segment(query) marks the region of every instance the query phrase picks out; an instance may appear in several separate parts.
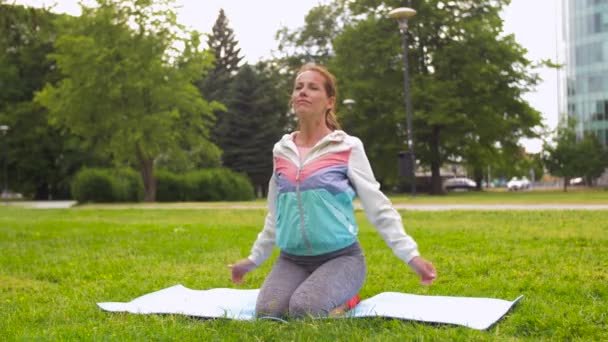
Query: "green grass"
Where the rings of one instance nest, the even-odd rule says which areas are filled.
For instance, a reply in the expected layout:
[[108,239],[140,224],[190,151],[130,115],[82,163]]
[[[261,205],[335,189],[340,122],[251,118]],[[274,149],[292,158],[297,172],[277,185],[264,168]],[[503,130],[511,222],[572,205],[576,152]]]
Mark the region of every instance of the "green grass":
[[[408,194],[393,195],[389,197],[394,204],[489,204],[592,204],[608,204],[608,189],[600,188],[593,189],[583,188],[571,188],[568,192],[564,192],[560,189],[546,190],[538,190],[518,192],[509,192],[504,189],[478,192],[453,192],[440,196],[432,196],[425,194],[419,194],[413,197]],[[265,208],[267,202],[263,199],[258,199],[254,201],[240,202],[210,202],[166,203],[127,203],[105,204],[89,204],[79,205],[78,208],[85,209],[191,209],[209,208],[252,207]]]
[[[227,264],[247,255],[264,219],[264,210],[40,210],[0,207],[0,337],[7,340],[262,340],[266,341],[403,340],[608,340],[607,310],[608,304],[608,223],[606,211],[493,211],[402,212],[408,231],[417,239],[422,253],[436,265],[440,277],[432,287],[422,287],[408,267],[397,259],[359,211],[360,236],[368,261],[368,277],[361,294],[364,299],[386,290],[431,295],[490,297],[511,300],[520,295],[526,296],[502,320],[485,332],[462,327],[383,319],[305,320],[285,324],[269,321],[242,322],[223,320],[202,320],[176,315],[138,315],[103,312],[94,303],[105,301],[128,301],[138,296],[180,283],[195,290],[231,286]],[[247,277],[244,288],[259,288],[272,264],[271,260]]]
[[608,189],[600,188],[595,189],[581,188],[569,188],[568,193],[561,190],[563,189],[543,190],[537,190],[510,192],[503,189],[478,192],[473,191],[469,192],[450,192],[442,196],[431,196],[424,194],[418,195],[414,197],[406,194],[391,196],[392,203],[423,204],[430,204],[434,203],[439,204],[608,204]]

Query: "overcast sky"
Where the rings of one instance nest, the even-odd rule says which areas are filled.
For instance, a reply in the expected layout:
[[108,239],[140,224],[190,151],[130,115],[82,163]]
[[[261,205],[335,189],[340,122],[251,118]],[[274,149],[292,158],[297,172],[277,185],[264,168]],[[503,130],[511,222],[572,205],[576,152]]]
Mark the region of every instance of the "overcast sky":
[[[178,21],[201,32],[209,33],[221,8],[223,8],[233,29],[246,60],[253,63],[264,57],[269,57],[272,50],[276,48],[275,33],[282,25],[293,29],[304,25],[304,17],[308,10],[318,4],[320,0],[302,0],[296,1],[274,0],[182,0],[177,2],[183,5],[178,14]],[[549,59],[556,60],[556,9],[558,0],[512,0],[510,5],[503,13],[506,33],[514,33],[518,42],[528,50],[528,58],[534,60]],[[543,81],[534,92],[525,96],[532,106],[542,113],[544,123],[552,129],[557,125],[557,115],[558,87],[556,70],[538,69]],[[12,0],[16,3],[38,6],[56,4],[55,11],[78,15],[79,11],[76,0]],[[541,141],[525,141],[524,144],[529,152],[539,152],[541,147]]]

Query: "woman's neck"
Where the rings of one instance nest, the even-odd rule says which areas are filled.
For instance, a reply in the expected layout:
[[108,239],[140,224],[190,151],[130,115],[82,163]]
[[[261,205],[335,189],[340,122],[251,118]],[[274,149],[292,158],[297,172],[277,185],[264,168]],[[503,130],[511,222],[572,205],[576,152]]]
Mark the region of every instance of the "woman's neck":
[[305,123],[303,119],[300,123],[300,130],[296,136],[296,140],[295,142],[297,146],[308,147],[312,147],[319,141],[332,132],[326,125],[325,122],[306,122]]

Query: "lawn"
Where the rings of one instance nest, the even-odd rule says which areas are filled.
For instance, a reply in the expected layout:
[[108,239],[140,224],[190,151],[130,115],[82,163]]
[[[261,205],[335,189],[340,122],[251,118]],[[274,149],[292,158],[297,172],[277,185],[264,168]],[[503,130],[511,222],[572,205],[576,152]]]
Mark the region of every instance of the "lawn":
[[[441,196],[432,196],[424,193],[413,196],[406,194],[391,195],[390,198],[393,203],[410,205],[423,204],[513,204],[576,204],[580,205],[589,204],[608,204],[608,189],[602,188],[571,188],[568,192],[564,192],[560,189],[510,192],[502,189],[478,192],[474,191],[468,192],[450,192]],[[254,201],[238,202],[218,202],[140,203],[94,204],[87,204],[77,207],[84,209],[186,209],[246,207],[252,207],[262,209],[266,207],[266,199],[258,199]]]
[[[408,267],[398,260],[359,211],[360,236],[368,261],[368,277],[360,296],[367,298],[381,292],[392,291],[431,295],[490,297],[512,300],[521,295],[525,296],[508,315],[487,331],[477,331],[463,327],[384,319],[324,320],[292,321],[288,324],[266,321],[242,322],[222,320],[204,320],[174,315],[134,315],[101,311],[94,303],[104,301],[128,301],[143,294],[178,284],[195,289],[231,287],[227,264],[247,255],[264,219],[264,210],[199,210],[151,209],[97,210],[89,209],[43,210],[0,207],[0,336],[7,340],[273,340],[280,341],[303,340],[544,340],[608,340],[607,310],[608,304],[608,220],[606,211],[480,211],[402,212],[409,233],[417,239],[422,253],[436,264],[440,277],[432,287],[421,287]],[[242,288],[259,288],[271,265],[271,260],[248,276]]]
[[404,194],[391,196],[392,203],[423,204],[429,204],[433,203],[440,204],[608,204],[608,189],[602,188],[595,188],[595,189],[571,187],[566,193],[561,189],[543,190],[537,189],[522,191],[507,191],[504,189],[499,189],[479,192],[475,191],[465,192],[450,192],[443,196],[430,196],[425,194],[421,194],[414,197],[408,194]]

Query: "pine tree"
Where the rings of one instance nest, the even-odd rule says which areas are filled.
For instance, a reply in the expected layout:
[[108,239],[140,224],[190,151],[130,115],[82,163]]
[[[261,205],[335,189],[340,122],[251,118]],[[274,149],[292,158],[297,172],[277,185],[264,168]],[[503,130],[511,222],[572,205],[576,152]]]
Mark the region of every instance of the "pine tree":
[[[212,33],[208,38],[207,43],[209,50],[215,58],[214,66],[204,77],[198,84],[200,90],[203,97],[210,101],[216,101],[226,105],[228,111],[229,90],[233,79],[239,69],[239,65],[244,58],[238,54],[242,51],[237,46],[239,42],[235,39],[234,32],[228,25],[228,19],[222,8],[213,26]],[[226,111],[219,110],[214,113],[217,119],[215,126],[212,131],[212,140],[219,146],[221,150],[225,151],[227,147],[221,144],[226,140],[223,136],[221,127],[226,126]]]
[[225,114],[225,119],[218,128],[220,138],[219,143],[224,148],[223,161],[224,165],[236,171],[246,173],[253,183],[258,191],[266,194],[268,181],[272,172],[272,147],[281,135],[284,124],[283,115],[286,105],[276,93],[270,79],[252,67],[246,64],[238,72],[230,89],[230,99],[227,103],[229,110]]
[[[225,14],[224,10],[220,8],[220,11],[207,42],[209,51],[215,56],[214,66],[198,84],[198,86],[204,98],[211,101],[216,101],[226,105],[231,82],[238,71],[243,57],[239,55],[241,51],[237,46],[238,42],[235,38],[234,32],[229,26],[229,21]],[[212,133],[213,140],[217,143],[222,140],[219,136],[218,128],[224,120],[225,113],[222,111],[215,112],[217,119],[216,126]],[[225,149],[220,143],[220,148]]]

